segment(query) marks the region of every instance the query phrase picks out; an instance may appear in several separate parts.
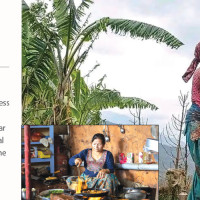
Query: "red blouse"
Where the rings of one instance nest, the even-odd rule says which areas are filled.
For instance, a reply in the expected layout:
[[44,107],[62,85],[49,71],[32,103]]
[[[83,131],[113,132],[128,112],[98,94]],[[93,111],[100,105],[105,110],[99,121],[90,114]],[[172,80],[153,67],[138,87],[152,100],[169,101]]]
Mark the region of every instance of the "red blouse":
[[199,68],[194,72],[193,76],[192,89],[192,102],[196,104],[200,107],[200,68]]

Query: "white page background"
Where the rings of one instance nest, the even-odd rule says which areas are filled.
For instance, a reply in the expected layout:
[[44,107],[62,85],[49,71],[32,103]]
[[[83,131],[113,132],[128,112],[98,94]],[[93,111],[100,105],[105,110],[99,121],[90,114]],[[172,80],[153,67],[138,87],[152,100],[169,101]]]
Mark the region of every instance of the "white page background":
[[10,1],[0,1],[0,66],[9,67],[7,68],[0,68],[0,101],[9,101],[11,106],[4,107],[0,106],[0,125],[6,126],[5,132],[0,131],[0,138],[4,137],[4,143],[0,143],[0,151],[6,151],[7,156],[0,156],[0,200],[7,200],[11,199],[14,200],[21,199],[21,1],[19,0]]

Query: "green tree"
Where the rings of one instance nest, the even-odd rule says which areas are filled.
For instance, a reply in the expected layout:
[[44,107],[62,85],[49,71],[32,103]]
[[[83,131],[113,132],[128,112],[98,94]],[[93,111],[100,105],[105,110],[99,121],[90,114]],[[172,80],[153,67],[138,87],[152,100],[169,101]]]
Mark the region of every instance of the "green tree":
[[[107,17],[102,18],[89,24],[89,16],[91,15],[86,16],[86,11],[94,1],[90,0],[83,0],[80,5],[76,7],[73,0],[54,0],[52,6],[54,11],[47,13],[47,4],[38,1],[29,8],[24,0],[22,3],[22,74],[22,83],[23,85],[22,92],[23,112],[25,116],[28,111],[33,112],[36,121],[42,116],[52,116],[47,121],[54,124],[68,123],[68,119],[71,119],[72,115],[70,105],[72,101],[74,93],[72,91],[73,84],[72,81],[72,73],[80,69],[87,57],[94,43],[98,38],[99,34],[103,32],[111,31],[115,34],[124,35],[128,35],[133,38],[150,39],[165,43],[172,48],[178,48],[183,44],[178,39],[164,29],[145,23],[132,20],[122,19],[114,19]],[[137,106],[142,102],[136,101]],[[76,99],[78,97],[76,91]],[[51,108],[51,112],[47,108]],[[35,111],[37,109],[37,116]]]
[[93,85],[94,86],[89,87],[86,85],[84,79],[80,76],[80,72],[78,69],[75,73],[74,90],[77,95],[74,95],[74,97],[70,103],[72,106],[71,110],[73,114],[73,124],[92,124],[90,125],[99,124],[101,121],[101,115],[100,111],[103,109],[112,108],[117,107],[122,109],[127,108],[135,108],[139,107],[143,109],[149,108],[156,111],[157,107],[156,106],[144,100],[138,98],[128,97],[122,97],[120,93],[116,90],[111,90],[106,88],[106,85],[103,84],[103,79],[104,81],[105,76],[100,79],[97,84]]

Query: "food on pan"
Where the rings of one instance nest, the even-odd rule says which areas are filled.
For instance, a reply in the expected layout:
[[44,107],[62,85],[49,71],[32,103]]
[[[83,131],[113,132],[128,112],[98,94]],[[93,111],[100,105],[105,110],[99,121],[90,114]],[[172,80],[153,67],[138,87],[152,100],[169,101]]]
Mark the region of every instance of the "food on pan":
[[60,194],[64,193],[64,190],[61,190],[57,189],[59,190],[53,190],[49,191],[49,193],[43,197],[49,198],[51,194]]
[[75,197],[71,196],[64,194],[50,194],[50,200],[74,200],[74,198]]
[[84,192],[82,193],[94,194],[98,194],[103,193],[108,191],[98,190],[85,190],[81,192]]
[[46,180],[55,180],[59,178],[56,177],[47,177]]

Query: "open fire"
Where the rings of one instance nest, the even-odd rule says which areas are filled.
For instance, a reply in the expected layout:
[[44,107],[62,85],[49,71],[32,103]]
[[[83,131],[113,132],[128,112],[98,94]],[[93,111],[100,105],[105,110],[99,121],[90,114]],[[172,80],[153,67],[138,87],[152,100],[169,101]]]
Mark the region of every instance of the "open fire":
[[[76,194],[80,194],[82,190],[87,189],[87,180],[82,180],[78,175],[78,184],[76,188]],[[101,200],[105,198],[102,197],[88,197],[88,200]],[[96,194],[98,193],[94,191],[96,190],[91,190],[90,192],[89,190],[87,191],[91,193],[89,194]]]

